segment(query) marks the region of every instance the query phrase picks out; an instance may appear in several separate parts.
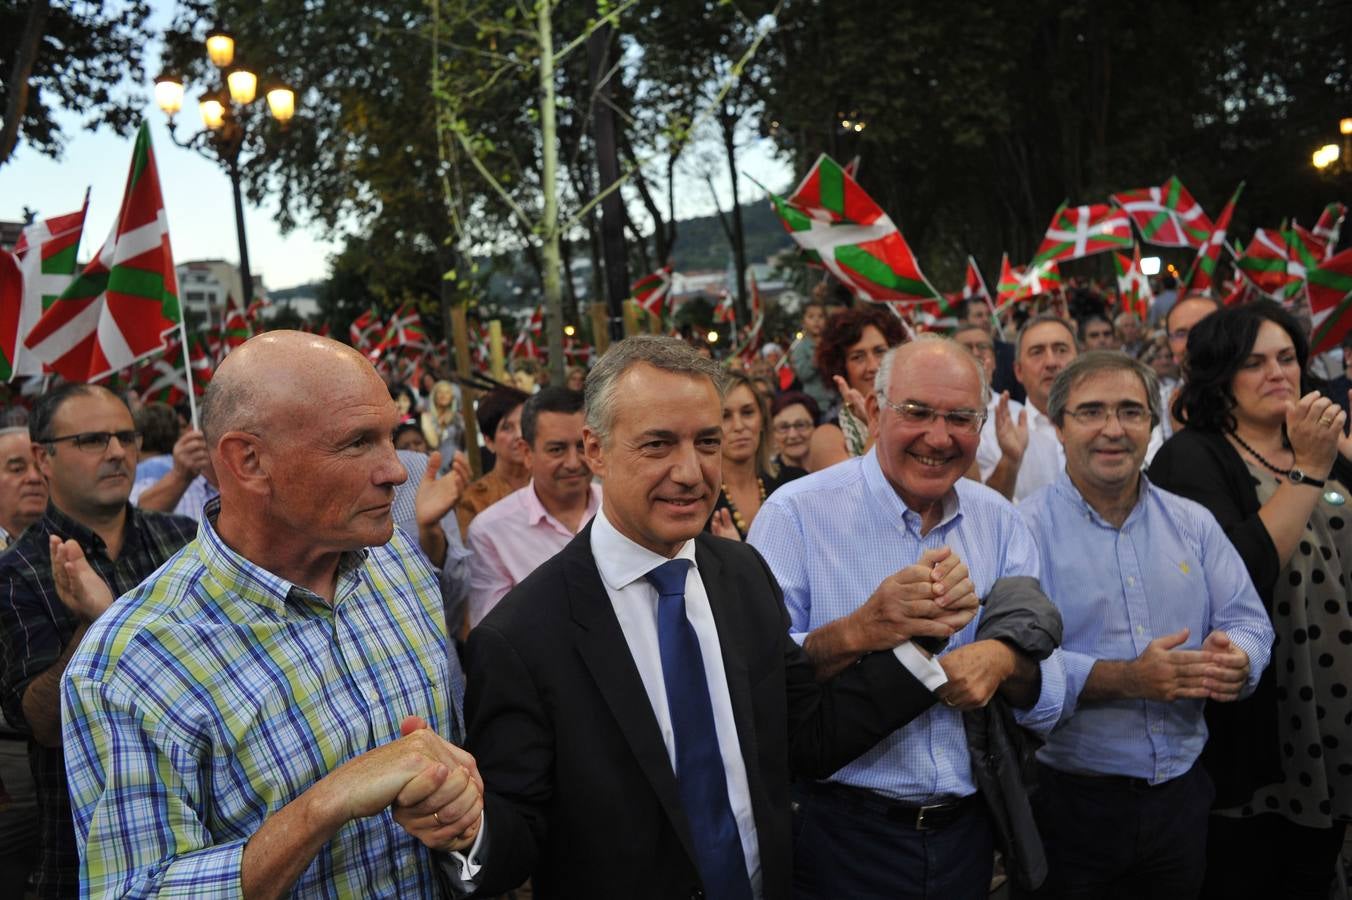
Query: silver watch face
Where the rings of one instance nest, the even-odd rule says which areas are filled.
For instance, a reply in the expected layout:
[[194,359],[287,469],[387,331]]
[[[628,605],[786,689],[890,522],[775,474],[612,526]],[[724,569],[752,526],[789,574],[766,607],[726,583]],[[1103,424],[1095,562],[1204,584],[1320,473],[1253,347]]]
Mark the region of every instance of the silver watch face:
[[1297,468],[1291,468],[1288,473],[1289,480],[1293,483],[1300,483],[1305,480],[1305,476],[1303,472]]

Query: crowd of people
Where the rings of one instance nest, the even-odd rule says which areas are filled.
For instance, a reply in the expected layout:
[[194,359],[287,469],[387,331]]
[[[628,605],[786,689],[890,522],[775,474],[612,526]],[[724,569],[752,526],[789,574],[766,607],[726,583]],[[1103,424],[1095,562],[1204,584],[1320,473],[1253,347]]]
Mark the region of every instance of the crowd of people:
[[[1308,326],[1269,300],[1224,309],[1208,295],[1160,295],[1146,320],[1090,302],[1029,304],[1008,321],[974,299],[951,334],[913,333],[888,309],[820,291],[801,309],[801,335],[746,365],[720,363],[677,337],[631,336],[554,386],[538,368],[484,393],[429,375],[419,385],[389,384],[351,347],[304,332],[264,332],[233,351],[215,372],[195,429],[171,406],[135,403],[96,384],[61,384],[3,415],[0,485],[0,881],[17,896],[502,896],[528,885],[539,897],[983,897],[1002,882],[1018,897],[1330,897],[1352,809],[1352,458],[1346,374],[1309,354]],[[471,415],[484,465],[476,478],[463,453]]]

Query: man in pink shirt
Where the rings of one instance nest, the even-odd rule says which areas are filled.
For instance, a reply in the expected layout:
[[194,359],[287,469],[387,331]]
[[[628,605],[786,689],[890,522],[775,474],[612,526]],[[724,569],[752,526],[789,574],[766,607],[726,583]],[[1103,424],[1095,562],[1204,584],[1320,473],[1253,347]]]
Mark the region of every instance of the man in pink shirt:
[[583,394],[560,388],[546,388],[528,399],[521,414],[521,434],[527,448],[527,464],[531,472],[531,482],[484,510],[470,524],[468,535],[470,579],[469,622],[471,629],[514,587],[542,563],[560,551],[593,516],[600,505],[600,491],[583,455]]

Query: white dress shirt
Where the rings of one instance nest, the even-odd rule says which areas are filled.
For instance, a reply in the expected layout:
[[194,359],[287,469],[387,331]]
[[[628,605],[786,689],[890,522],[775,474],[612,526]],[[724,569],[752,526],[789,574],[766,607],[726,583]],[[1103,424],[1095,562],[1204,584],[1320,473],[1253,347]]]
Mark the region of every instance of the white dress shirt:
[[[643,576],[669,560],[641,546],[618,532],[601,511],[597,512],[592,524],[591,545],[597,567],[657,720],[674,773],[676,768],[675,736],[668,704],[658,639],[657,611],[658,591]],[[762,881],[758,842],[745,765],[732,708],[718,633],[704,585],[695,561],[695,541],[687,541],[673,558],[690,560],[685,589],[685,612],[696,635],[702,657],[731,806],[740,838],[754,897],[761,897]]]

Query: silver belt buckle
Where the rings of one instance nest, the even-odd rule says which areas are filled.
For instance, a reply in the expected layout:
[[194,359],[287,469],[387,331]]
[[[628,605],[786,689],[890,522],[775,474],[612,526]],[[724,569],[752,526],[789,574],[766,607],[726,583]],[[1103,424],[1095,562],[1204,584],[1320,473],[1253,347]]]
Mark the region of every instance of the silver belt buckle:
[[925,824],[925,819],[927,812],[934,810],[946,805],[945,804],[930,805],[918,807],[915,822],[915,830],[920,831],[929,830],[929,827]]

